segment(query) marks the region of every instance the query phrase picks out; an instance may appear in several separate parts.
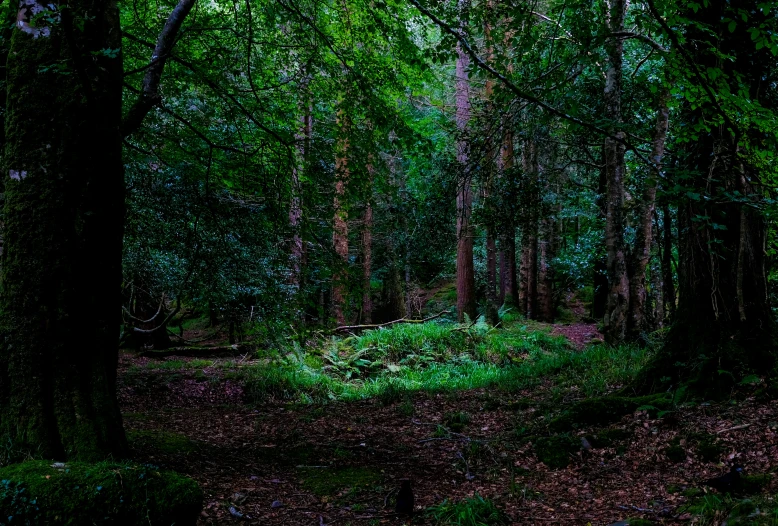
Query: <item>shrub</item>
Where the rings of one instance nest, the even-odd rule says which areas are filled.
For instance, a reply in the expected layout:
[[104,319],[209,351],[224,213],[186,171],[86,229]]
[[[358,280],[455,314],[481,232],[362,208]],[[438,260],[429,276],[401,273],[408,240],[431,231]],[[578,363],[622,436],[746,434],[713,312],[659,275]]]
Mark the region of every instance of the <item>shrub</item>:
[[428,509],[428,513],[437,525],[476,526],[497,526],[509,524],[509,520],[502,511],[498,509],[492,501],[475,494],[474,496],[455,503],[447,501]]
[[56,524],[60,525],[105,524],[179,526],[194,525],[202,507],[203,494],[196,482],[189,478],[170,471],[162,471],[153,466],[105,462],[94,464],[76,462],[60,463],[38,460],[6,466],[0,469],[0,524],[11,526],[18,525]]

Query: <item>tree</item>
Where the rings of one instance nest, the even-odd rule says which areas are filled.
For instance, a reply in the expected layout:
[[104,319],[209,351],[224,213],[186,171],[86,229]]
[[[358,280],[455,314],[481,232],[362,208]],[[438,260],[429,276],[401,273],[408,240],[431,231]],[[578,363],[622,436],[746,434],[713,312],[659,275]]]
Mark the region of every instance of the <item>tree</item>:
[[[694,95],[683,101],[679,119],[687,124],[674,147],[679,156],[676,179],[683,184],[678,213],[679,235],[679,299],[676,317],[660,353],[643,372],[634,386],[642,390],[665,389],[666,382],[682,382],[703,393],[723,393],[738,378],[750,373],[770,371],[775,365],[775,322],[770,311],[767,294],[764,249],[766,222],[762,212],[766,203],[759,183],[774,176],[775,126],[773,114],[776,100],[772,88],[766,88],[777,80],[773,57],[778,47],[765,36],[776,29],[776,6],[749,0],[739,0],[725,4],[709,3],[676,13],[667,22],[650,1],[651,11],[673,42],[675,71],[684,89],[694,89]],[[683,37],[672,28],[677,22],[683,29]],[[730,93],[734,96],[725,98],[716,93]]]
[[128,453],[116,396],[116,380],[124,207],[122,136],[137,128],[147,112],[159,101],[158,84],[168,54],[194,0],[181,0],[165,24],[147,72],[141,94],[122,123],[122,48],[119,12],[115,2],[77,0],[65,6],[32,1],[23,5],[12,37],[8,61],[4,169],[8,176],[5,186],[4,237],[1,304],[5,342],[0,357],[0,429],[12,457],[31,455],[53,458],[94,460]]
[[[459,321],[464,321],[466,315],[473,321],[476,317],[476,305],[473,254],[473,244],[474,232],[471,224],[472,204],[472,176],[469,164],[469,145],[467,135],[470,118],[470,89],[468,68],[470,63],[469,57],[458,43],[456,50],[457,54],[456,65],[456,127],[459,135],[456,146],[459,175],[457,189],[457,253],[456,276],[457,298],[457,316]],[[458,6],[461,28],[466,26],[469,7],[469,0],[459,0]]]
[[605,137],[603,146],[605,165],[606,189],[605,205],[606,209],[605,234],[606,262],[608,282],[608,295],[604,323],[604,334],[607,342],[613,344],[621,343],[626,338],[627,316],[629,305],[629,287],[624,239],[624,179],[626,175],[624,139],[627,135],[619,128],[622,122],[621,103],[622,89],[623,39],[615,34],[623,32],[627,6],[627,0],[606,0],[604,4],[606,29],[610,34],[605,45],[608,61],[605,84],[604,97],[605,116],[609,122],[609,135]]

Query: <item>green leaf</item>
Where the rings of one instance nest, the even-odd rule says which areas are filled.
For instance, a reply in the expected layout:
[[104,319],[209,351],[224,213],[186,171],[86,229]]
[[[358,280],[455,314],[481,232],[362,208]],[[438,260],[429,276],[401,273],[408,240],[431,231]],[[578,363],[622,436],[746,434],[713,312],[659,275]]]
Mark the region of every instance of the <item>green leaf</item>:
[[728,29],[730,33],[734,32],[737,26],[736,22],[733,20],[731,20],[728,25]]

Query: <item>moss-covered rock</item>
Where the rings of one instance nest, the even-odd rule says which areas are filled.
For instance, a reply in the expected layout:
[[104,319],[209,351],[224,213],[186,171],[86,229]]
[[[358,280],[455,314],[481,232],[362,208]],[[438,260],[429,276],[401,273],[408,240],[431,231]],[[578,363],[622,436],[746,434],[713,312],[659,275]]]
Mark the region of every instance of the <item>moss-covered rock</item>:
[[107,524],[177,526],[194,525],[202,507],[203,494],[196,482],[189,478],[170,471],[163,471],[151,466],[105,462],[93,464],[80,462],[58,463],[37,460],[11,465],[0,469],[0,509],[7,525],[46,524],[58,525]]
[[671,403],[671,398],[664,394],[635,397],[612,396],[588,399],[578,402],[550,423],[551,429],[555,431],[564,431],[573,429],[582,425],[598,424],[603,425],[618,421],[622,416],[632,413],[642,407],[657,411],[669,407]]
[[570,455],[580,449],[581,445],[580,439],[566,435],[558,435],[549,437],[539,437],[533,440],[533,445],[538,459],[552,469],[560,469],[566,467],[570,461]]

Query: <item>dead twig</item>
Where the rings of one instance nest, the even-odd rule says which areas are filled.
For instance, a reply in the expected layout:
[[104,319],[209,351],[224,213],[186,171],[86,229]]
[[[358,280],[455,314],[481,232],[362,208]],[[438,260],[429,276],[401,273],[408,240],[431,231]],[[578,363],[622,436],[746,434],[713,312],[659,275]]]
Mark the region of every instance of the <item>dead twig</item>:
[[402,323],[413,323],[418,324],[433,320],[451,312],[449,309],[432,316],[423,319],[417,320],[404,318],[380,324],[353,325],[336,327],[332,332],[348,332],[382,328]]

